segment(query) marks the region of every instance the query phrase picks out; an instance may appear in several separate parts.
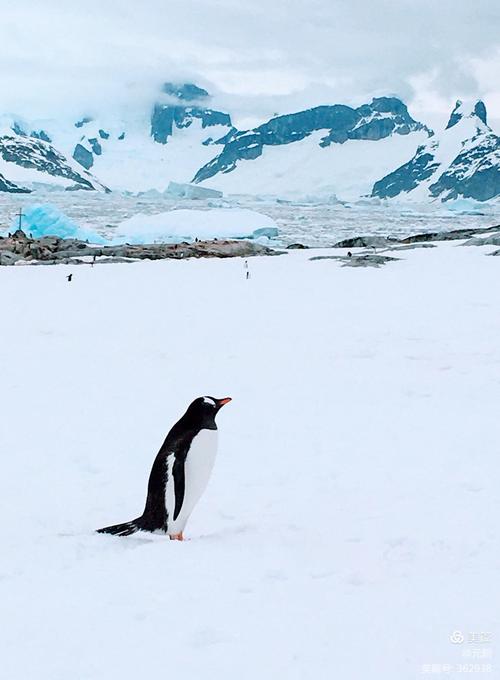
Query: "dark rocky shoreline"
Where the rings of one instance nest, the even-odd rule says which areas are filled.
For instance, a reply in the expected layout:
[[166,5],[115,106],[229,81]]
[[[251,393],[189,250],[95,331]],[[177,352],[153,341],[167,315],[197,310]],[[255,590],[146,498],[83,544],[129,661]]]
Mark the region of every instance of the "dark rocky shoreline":
[[39,238],[32,238],[19,230],[7,237],[0,237],[0,265],[13,265],[23,263],[34,265],[53,264],[97,264],[119,262],[131,262],[141,260],[181,259],[211,257],[219,258],[263,256],[277,255],[281,253],[266,246],[246,240],[221,240],[199,241],[191,243],[168,244],[122,245],[96,246],[77,239],[66,239],[54,236],[46,236]]
[[[18,264],[38,265],[55,264],[97,264],[169,259],[247,257],[258,256],[271,256],[284,254],[285,250],[279,250],[248,240],[213,240],[164,244],[150,244],[94,245],[82,240],[48,236],[33,239],[20,229],[6,237],[0,237],[0,265],[6,266]],[[385,263],[380,260],[381,251],[394,251],[417,247],[433,247],[433,241],[465,240],[464,245],[500,245],[500,224],[488,227],[461,229],[442,232],[417,233],[403,238],[373,235],[351,237],[333,244],[330,248],[369,248],[370,252],[359,252],[353,257],[328,255],[311,257],[310,260],[329,259],[339,259],[349,266],[381,265]],[[294,243],[287,246],[286,250],[310,249],[301,243]],[[398,258],[386,256],[385,262]],[[479,239],[480,235],[490,235],[484,239]],[[500,250],[490,254],[500,254]]]
[[467,228],[447,231],[420,233],[401,238],[386,236],[360,236],[344,239],[334,244],[333,248],[373,247],[377,248],[437,241],[461,240],[487,233],[500,232],[500,225],[494,225],[489,227]]
[[[434,240],[440,242],[445,241],[462,240],[464,246],[479,245],[500,245],[500,225],[495,225],[490,227],[469,229],[460,229],[443,232],[432,232],[415,234],[402,238],[387,236],[363,236],[346,239],[336,243],[332,248],[342,248],[363,249],[353,253],[349,251],[346,255],[320,255],[309,258],[311,261],[324,260],[337,260],[343,267],[374,267],[378,268],[390,262],[394,262],[401,259],[393,255],[400,251],[417,248],[435,248]],[[500,249],[487,255],[500,256]],[[486,238],[479,238],[485,234]]]

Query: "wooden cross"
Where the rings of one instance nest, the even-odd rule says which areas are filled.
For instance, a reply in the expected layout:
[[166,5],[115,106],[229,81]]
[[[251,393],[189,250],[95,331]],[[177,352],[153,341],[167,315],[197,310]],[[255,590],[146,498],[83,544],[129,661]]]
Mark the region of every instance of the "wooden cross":
[[22,230],[22,218],[24,215],[22,212],[22,208],[20,207],[19,211],[20,212],[15,214],[19,217],[19,224],[18,229],[21,230]]

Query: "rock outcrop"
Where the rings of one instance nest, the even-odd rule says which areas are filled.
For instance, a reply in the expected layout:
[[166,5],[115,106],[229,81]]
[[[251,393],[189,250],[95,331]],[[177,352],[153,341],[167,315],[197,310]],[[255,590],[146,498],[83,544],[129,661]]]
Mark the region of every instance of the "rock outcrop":
[[403,245],[427,243],[435,241],[445,241],[469,239],[482,234],[500,232],[500,224],[487,227],[467,228],[447,231],[420,233],[401,238],[390,236],[363,236],[344,239],[334,244],[333,248],[350,248],[361,247],[382,248],[395,247]]
[[220,258],[278,255],[280,252],[263,245],[243,240],[222,240],[200,241],[192,243],[169,244],[123,245],[97,246],[75,239],[63,239],[52,235],[36,239],[30,238],[23,231],[18,231],[13,234],[0,239],[0,265],[12,265],[21,262],[28,264],[53,264],[64,263],[68,264],[100,263],[102,259],[107,262],[130,262],[146,259],[154,260],[165,259],[181,259],[211,257]]

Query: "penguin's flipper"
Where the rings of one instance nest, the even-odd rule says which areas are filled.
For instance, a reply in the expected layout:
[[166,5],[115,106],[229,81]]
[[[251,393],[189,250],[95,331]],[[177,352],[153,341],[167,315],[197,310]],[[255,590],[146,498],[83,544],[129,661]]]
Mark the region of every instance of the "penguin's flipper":
[[176,520],[181,510],[183,504],[185,491],[185,457],[181,458],[176,458],[173,467],[174,488],[175,500],[175,504],[173,518],[174,522]]
[[105,533],[120,536],[128,536],[138,532],[141,528],[136,524],[137,520],[132,521],[106,527],[96,530],[98,534],[99,533]]

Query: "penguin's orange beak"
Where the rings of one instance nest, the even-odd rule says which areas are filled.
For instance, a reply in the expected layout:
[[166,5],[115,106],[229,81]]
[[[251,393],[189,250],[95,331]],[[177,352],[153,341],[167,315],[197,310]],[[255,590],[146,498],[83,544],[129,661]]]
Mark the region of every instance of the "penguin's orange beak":
[[219,408],[220,408],[231,401],[232,401],[232,398],[228,397],[220,399],[217,402]]

